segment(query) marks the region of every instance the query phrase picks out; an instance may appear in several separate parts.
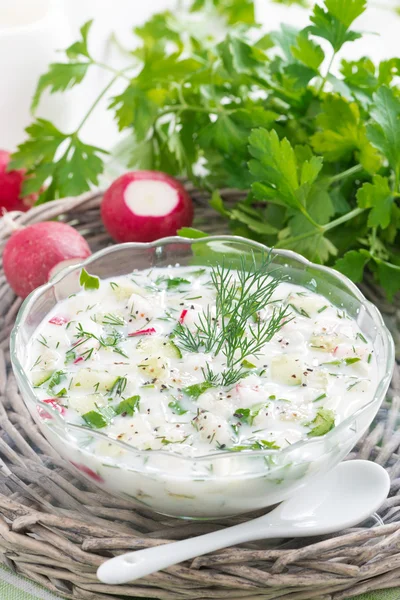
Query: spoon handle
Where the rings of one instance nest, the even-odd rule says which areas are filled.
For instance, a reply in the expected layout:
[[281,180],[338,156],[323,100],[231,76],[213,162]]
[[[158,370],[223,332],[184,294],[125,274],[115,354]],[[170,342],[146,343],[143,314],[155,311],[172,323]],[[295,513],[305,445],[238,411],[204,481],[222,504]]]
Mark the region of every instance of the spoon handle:
[[278,535],[275,528],[269,533],[265,527],[261,528],[257,523],[260,519],[256,519],[232,527],[193,538],[142,550],[131,552],[112,558],[101,565],[97,572],[98,578],[104,583],[118,585],[137,579],[189,559],[197,557],[219,549],[245,542]]

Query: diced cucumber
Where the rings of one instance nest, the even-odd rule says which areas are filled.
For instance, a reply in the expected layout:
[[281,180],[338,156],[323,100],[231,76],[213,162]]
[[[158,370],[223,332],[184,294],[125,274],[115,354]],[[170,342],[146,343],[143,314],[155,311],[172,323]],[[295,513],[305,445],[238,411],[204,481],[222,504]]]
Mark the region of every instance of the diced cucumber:
[[73,377],[71,389],[80,388],[90,391],[110,391],[115,381],[115,375],[111,374],[106,371],[100,371],[87,368],[84,368],[79,370],[77,374]]
[[97,410],[99,407],[107,405],[107,401],[105,397],[99,394],[89,394],[82,396],[70,396],[69,401],[69,407],[77,411],[80,415],[85,414],[93,410]]
[[310,340],[310,344],[313,349],[319,350],[323,352],[331,352],[337,347],[341,340],[338,335],[334,334],[330,335],[315,335],[311,336]]
[[156,357],[152,357],[147,359],[145,359],[138,365],[139,371],[145,374],[152,379],[154,378],[161,379],[165,379],[169,372],[166,362],[162,358]]
[[126,300],[130,298],[133,294],[144,295],[144,290],[133,283],[127,282],[122,285],[120,284],[112,286],[112,290],[114,294],[118,300]]
[[143,339],[138,343],[137,348],[141,353],[151,356],[158,356],[170,358],[182,358],[182,354],[180,350],[176,344],[172,341],[164,338],[150,338]]
[[288,305],[293,307],[295,311],[303,316],[307,316],[310,317],[316,315],[321,308],[326,305],[326,301],[318,297],[312,296],[300,296],[296,294],[291,294],[287,300]]
[[44,370],[40,371],[32,372],[31,377],[32,382],[34,386],[34,387],[38,387],[42,385],[50,379],[55,371],[53,370]]
[[271,362],[271,377],[273,381],[286,385],[293,386],[301,385],[303,378],[303,361],[298,355],[281,355],[273,358]]

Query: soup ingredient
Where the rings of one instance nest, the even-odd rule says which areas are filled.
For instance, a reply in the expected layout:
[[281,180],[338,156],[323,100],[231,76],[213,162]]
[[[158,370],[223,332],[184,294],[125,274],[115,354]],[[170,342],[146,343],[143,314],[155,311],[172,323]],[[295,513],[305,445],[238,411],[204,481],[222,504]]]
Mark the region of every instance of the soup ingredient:
[[0,150],[0,216],[3,209],[9,212],[12,211],[27,211],[35,202],[37,198],[36,194],[29,195],[22,198],[22,185],[25,177],[25,173],[24,169],[7,171],[10,160],[10,153],[4,150]]
[[15,231],[5,245],[3,256],[3,268],[8,282],[17,295],[24,298],[33,290],[47,282],[56,268],[60,268],[87,258],[92,253],[85,239],[73,228],[65,223],[57,222],[41,222]]
[[[368,56],[357,60],[346,58],[346,47],[363,36],[353,29],[355,21],[367,8],[366,0],[327,0],[312,5],[309,23],[301,31],[283,24],[279,31],[264,34],[255,26],[253,1],[232,0],[228,2],[192,0],[188,13],[160,13],[135,30],[141,44],[133,50],[132,70],[110,75],[102,94],[119,78],[124,87],[108,106],[120,130],[127,135],[117,155],[127,168],[156,169],[188,178],[206,189],[241,188],[244,195],[235,195],[236,202],[226,205],[216,190],[210,204],[227,222],[233,232],[272,246],[292,249],[319,263],[333,265],[358,283],[368,268],[391,298],[400,288],[400,174],[399,127],[400,101],[397,57],[375,64]],[[29,137],[14,156],[15,168],[26,167],[32,176],[30,183],[39,192],[44,176],[52,178],[49,190],[42,196],[44,201],[87,189],[102,169],[99,148],[82,149],[78,130],[67,136],[48,122],[38,118],[28,129]],[[53,64],[39,81],[34,105],[44,90],[58,92],[80,83],[92,68],[112,69],[112,65],[103,65],[88,50],[89,21],[81,30],[81,39],[67,50],[64,62]],[[70,144],[75,169],[71,170],[66,152],[60,164],[54,160],[55,153]],[[84,123],[94,107],[89,107]]]
[[192,225],[193,215],[193,207],[191,199],[183,186],[176,180],[163,173],[155,171],[137,171],[124,174],[113,183],[104,195],[101,206],[101,214],[104,225],[112,237],[119,242],[150,242],[160,238],[175,235],[179,228]]

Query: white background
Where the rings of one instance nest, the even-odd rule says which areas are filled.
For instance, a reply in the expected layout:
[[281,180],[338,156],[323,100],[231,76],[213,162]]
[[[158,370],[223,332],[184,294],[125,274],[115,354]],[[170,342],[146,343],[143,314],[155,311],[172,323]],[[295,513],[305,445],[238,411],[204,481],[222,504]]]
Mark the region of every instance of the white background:
[[[44,70],[47,63],[58,58],[53,52],[77,39],[79,28],[86,20],[93,18],[94,22],[90,43],[91,52],[100,60],[111,61],[116,68],[124,60],[110,41],[110,35],[113,31],[123,45],[133,46],[132,27],[141,23],[152,13],[175,6],[175,0],[0,0],[0,147],[12,150],[24,137],[23,129],[31,120],[29,109],[30,100],[38,75]],[[363,40],[345,46],[345,58],[355,58],[365,55],[373,57],[375,61],[400,55],[400,18],[387,8],[394,0],[370,0],[367,12],[357,22],[357,29],[368,33]],[[46,96],[40,107],[39,114],[52,120],[62,129],[68,131],[77,125],[87,109],[110,78],[109,74],[94,67],[81,86],[68,92],[50,97]],[[282,21],[298,27],[307,25],[309,11],[293,6],[289,8],[266,0],[256,0],[257,18],[267,30],[277,29]],[[101,103],[84,128],[83,137],[85,141],[106,148],[112,147],[120,138],[108,112],[107,99]],[[51,19],[41,31],[35,30],[35,22],[50,2],[52,10]],[[119,91],[118,84],[110,92],[109,97]]]

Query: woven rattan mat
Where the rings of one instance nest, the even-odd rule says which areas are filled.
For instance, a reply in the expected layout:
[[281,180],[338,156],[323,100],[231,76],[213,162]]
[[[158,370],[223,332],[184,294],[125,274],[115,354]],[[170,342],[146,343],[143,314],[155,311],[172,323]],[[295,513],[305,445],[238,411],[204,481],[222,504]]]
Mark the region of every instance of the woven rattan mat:
[[[81,478],[51,448],[31,419],[21,399],[10,366],[8,345],[10,332],[20,304],[7,285],[3,274],[0,270],[0,558],[5,565],[67,598],[82,600],[119,600],[129,597],[171,600],[187,599],[308,600],[340,600],[366,591],[400,586],[400,433],[397,429],[400,405],[400,366],[396,368],[391,390],[372,427],[349,457],[373,460],[386,467],[392,479],[391,494],[377,516],[363,526],[341,532],[336,535],[313,539],[276,541],[274,545],[250,544],[228,549],[175,566],[128,585],[110,587],[96,581],[96,569],[106,558],[125,551],[148,547],[216,530],[240,522],[240,518],[211,523],[178,521],[156,515],[149,511],[135,508],[127,501],[111,497]],[[16,222],[22,225],[58,217],[75,226],[88,240],[94,251],[111,242],[101,224],[98,210],[101,197],[98,193],[38,206],[27,213],[14,215]],[[204,194],[190,189],[198,207],[196,225],[211,233],[222,232],[227,225],[214,213],[208,212]],[[367,286],[365,290],[383,309],[394,332],[400,312],[394,305],[384,304],[379,292]],[[0,253],[9,234],[9,225],[0,221]],[[222,195],[233,202],[241,194],[227,189]]]

